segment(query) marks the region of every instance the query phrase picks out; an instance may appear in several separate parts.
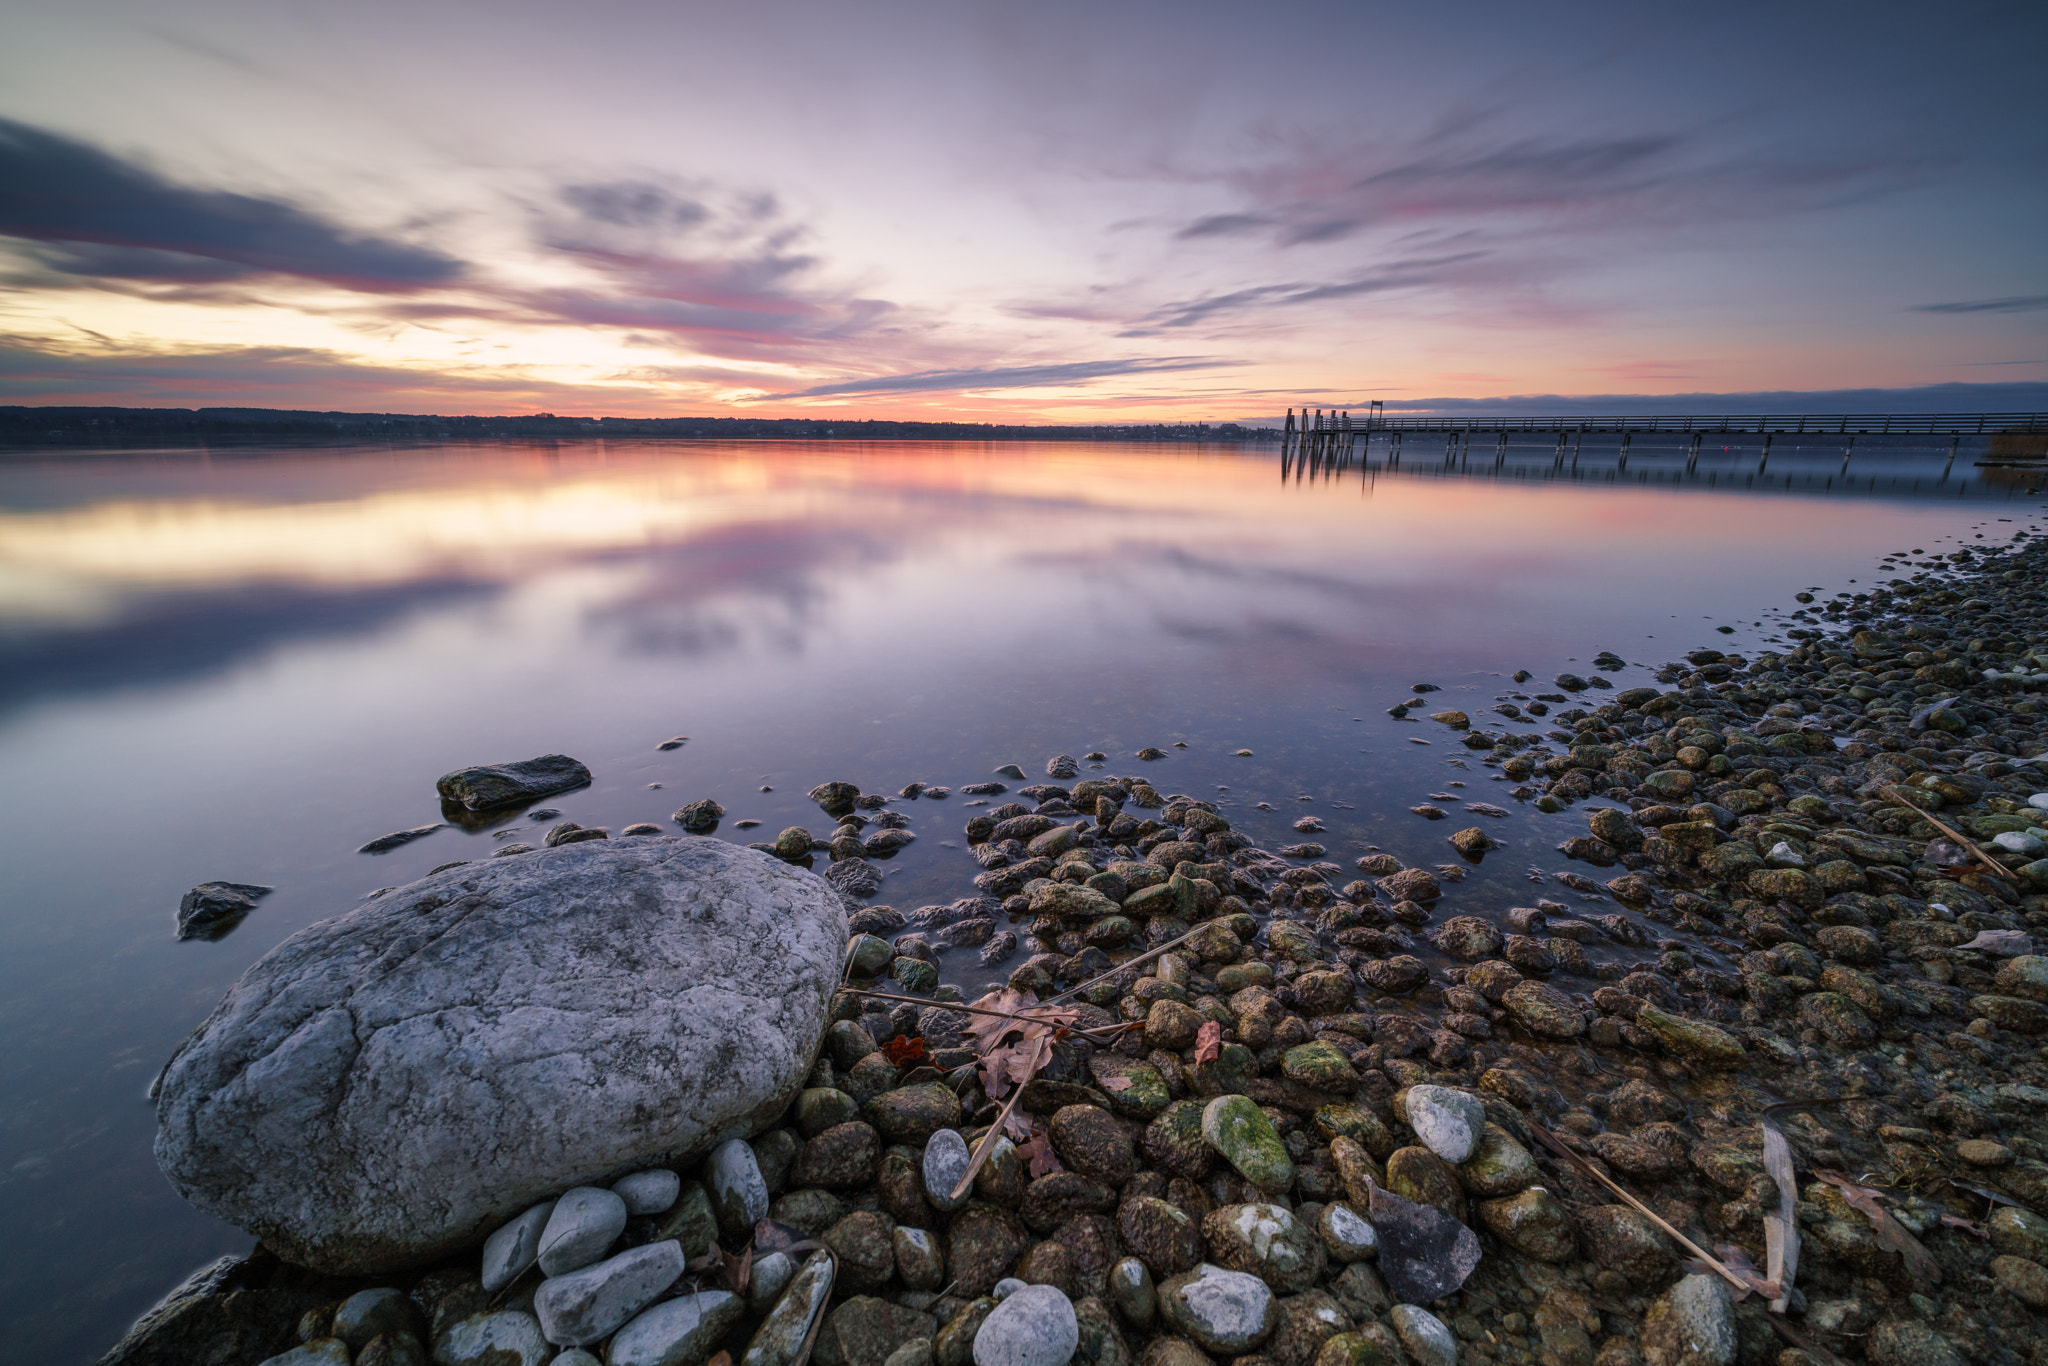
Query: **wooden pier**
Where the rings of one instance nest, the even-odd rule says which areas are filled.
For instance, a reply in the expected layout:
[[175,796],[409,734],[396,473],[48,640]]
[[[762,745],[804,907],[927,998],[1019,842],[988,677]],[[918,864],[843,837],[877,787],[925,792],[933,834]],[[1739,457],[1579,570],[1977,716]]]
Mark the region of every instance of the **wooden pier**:
[[1482,451],[1490,443],[1497,461],[1504,460],[1510,444],[1549,444],[1557,467],[1577,461],[1589,438],[1617,457],[1624,471],[1632,454],[1683,455],[1691,470],[1705,445],[1754,447],[1762,472],[1777,441],[1789,437],[1801,448],[1839,444],[1845,466],[1859,437],[1928,437],[1936,447],[1945,436],[1952,463],[1965,439],[1984,440],[1990,460],[2038,463],[2048,454],[2048,413],[1848,414],[1809,415],[1745,414],[1619,416],[1459,415],[1386,416],[1375,401],[1363,415],[1346,410],[1288,410],[1282,441],[1283,464],[1347,461],[1361,445],[1369,452],[1377,442],[1390,467],[1398,467],[1410,437],[1427,443],[1425,458],[1436,455],[1434,438],[1442,438],[1442,460],[1469,462],[1476,441]]

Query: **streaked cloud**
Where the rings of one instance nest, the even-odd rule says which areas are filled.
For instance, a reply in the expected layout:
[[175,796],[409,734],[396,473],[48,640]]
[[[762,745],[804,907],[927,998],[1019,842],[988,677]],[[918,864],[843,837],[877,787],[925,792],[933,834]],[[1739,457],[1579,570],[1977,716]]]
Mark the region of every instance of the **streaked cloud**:
[[919,372],[832,383],[767,397],[784,399],[901,392],[952,392],[1076,385],[1100,378],[1223,368],[1243,363],[1214,357],[1161,357]]
[[2048,294],[2043,295],[2017,296],[1980,300],[1939,303],[1915,306],[1912,311],[1935,314],[2015,313],[2048,310]]
[[88,144],[15,121],[0,118],[0,235],[26,241],[35,260],[57,274],[174,283],[227,280],[262,274],[294,276],[354,290],[378,292],[415,290],[451,282],[461,275],[464,263],[436,249],[346,228],[281,199],[184,186]]

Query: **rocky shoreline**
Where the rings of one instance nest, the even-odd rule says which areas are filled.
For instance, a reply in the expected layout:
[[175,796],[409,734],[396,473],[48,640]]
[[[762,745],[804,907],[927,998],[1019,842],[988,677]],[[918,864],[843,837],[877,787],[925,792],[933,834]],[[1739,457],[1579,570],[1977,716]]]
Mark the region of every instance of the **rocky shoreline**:
[[[1531,807],[1587,813],[1556,901],[1461,908],[1455,874],[1371,853],[1346,869],[1314,842],[1262,851],[1210,803],[1109,774],[1104,756],[1055,757],[1045,784],[980,792],[958,901],[914,910],[863,904],[881,888],[868,863],[910,835],[895,799],[827,783],[812,794],[841,824],[822,839],[797,828],[756,849],[821,869],[849,907],[848,969],[801,1092],[771,1127],[672,1165],[552,1192],[465,1254],[392,1276],[323,1276],[259,1251],[204,1270],[152,1312],[103,1362],[387,1366],[412,1362],[698,1366],[721,1352],[750,1366],[1046,1366],[1201,1366],[1829,1366],[2009,1366],[2048,1359],[2048,1074],[2048,965],[2030,939],[2048,920],[2048,726],[2048,551],[2022,538],[1809,610],[1799,646],[1746,658],[1697,650],[1643,689],[1560,675],[1557,694],[1503,695],[1494,716],[1559,726],[1548,737],[1435,713]],[[1014,1077],[988,1062],[1016,1033],[939,982],[939,952],[967,946],[1008,973],[995,1008],[1046,1021],[1042,1052]],[[587,852],[605,833],[574,831],[506,862]],[[1477,826],[1451,838],[1468,862],[1493,841]],[[677,813],[686,830],[717,822],[702,802]]]

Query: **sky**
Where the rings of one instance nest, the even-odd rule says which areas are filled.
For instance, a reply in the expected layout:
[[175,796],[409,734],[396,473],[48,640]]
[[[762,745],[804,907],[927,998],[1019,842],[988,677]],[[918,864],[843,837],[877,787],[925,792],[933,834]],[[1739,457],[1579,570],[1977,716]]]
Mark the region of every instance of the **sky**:
[[905,0],[581,0],[574,6],[514,0],[183,0],[14,0],[0,15],[0,403],[1074,422],[1275,420],[1288,407],[1666,404],[1673,410],[2002,410],[2048,407],[2048,127],[2037,94],[2048,7],[2025,3],[1513,4]]

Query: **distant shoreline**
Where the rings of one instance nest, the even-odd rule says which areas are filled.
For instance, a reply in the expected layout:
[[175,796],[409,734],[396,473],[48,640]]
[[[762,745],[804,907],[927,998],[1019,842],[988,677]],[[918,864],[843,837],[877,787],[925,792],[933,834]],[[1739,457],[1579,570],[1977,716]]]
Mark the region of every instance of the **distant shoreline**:
[[354,441],[524,438],[611,438],[837,440],[1004,440],[1208,443],[1278,443],[1280,429],[1229,423],[1041,425],[827,419],[575,417],[547,413],[506,417],[337,412],[235,408],[34,407],[0,405],[0,447],[50,446],[101,447],[130,444],[136,441],[189,442],[287,437]]

